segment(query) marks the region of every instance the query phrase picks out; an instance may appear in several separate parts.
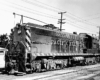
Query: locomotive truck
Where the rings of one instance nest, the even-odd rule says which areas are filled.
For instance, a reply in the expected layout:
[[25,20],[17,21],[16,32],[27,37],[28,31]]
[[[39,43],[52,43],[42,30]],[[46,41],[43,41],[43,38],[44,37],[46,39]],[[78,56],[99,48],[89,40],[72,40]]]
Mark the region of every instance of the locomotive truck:
[[24,72],[24,73],[37,71],[39,72],[45,70],[49,70],[60,69],[76,64],[74,65],[79,64],[83,65],[86,64],[95,63],[99,62],[100,57],[98,44],[98,40],[92,37],[85,33],[77,34],[73,34],[61,31],[58,28],[51,24],[47,25],[40,25],[32,23],[25,23],[21,24],[19,23],[13,28],[11,36],[11,40],[9,43],[8,51],[5,56],[5,62],[6,60],[5,68],[7,72],[12,72],[10,73],[19,72]]

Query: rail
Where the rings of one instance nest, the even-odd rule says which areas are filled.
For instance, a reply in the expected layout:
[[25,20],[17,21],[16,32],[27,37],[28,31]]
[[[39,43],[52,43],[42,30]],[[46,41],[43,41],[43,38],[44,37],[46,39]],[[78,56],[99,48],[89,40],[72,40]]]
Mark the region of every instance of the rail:
[[[61,76],[61,75],[63,76],[63,75],[70,74],[70,73],[75,73],[75,72],[78,72],[83,70],[92,69],[92,68],[97,68],[97,67],[100,67],[100,64],[97,64],[98,65],[84,66],[83,67],[77,70],[69,70],[68,71],[64,69],[64,72],[62,70],[61,71],[59,70],[59,72],[57,74],[56,71],[53,71],[52,75],[51,73],[47,75],[39,75],[39,76],[29,77],[29,78],[24,78],[24,80],[45,80],[46,78],[52,78],[53,77]],[[23,80],[22,78],[19,78],[19,79],[14,79],[14,80]],[[58,70],[57,70],[58,71]]]

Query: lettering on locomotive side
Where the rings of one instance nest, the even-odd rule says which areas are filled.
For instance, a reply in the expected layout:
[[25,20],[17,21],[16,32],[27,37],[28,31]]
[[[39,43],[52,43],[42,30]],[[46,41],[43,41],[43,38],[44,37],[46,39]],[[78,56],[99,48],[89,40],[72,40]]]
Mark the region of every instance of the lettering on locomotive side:
[[[51,45],[54,44],[58,44],[62,45],[65,44],[69,44],[69,41],[65,40],[66,41],[59,39],[53,39],[55,40],[51,40],[51,42],[46,43],[38,41],[33,41],[30,43],[35,44],[47,44]],[[71,45],[71,40],[70,43]]]

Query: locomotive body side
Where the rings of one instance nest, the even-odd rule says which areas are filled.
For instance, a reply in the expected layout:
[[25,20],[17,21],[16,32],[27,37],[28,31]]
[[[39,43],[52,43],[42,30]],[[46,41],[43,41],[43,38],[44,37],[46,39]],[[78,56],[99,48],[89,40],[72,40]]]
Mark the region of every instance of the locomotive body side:
[[62,33],[59,31],[53,31],[52,29],[52,31],[48,29],[44,29],[31,27],[31,36],[32,34],[31,38],[32,44],[31,43],[31,48],[34,48],[30,50],[32,50],[32,53],[35,53],[39,56],[41,56],[41,54],[39,55],[36,53],[38,53],[42,53],[44,57],[45,56],[48,55],[48,54],[52,56],[53,56],[54,52],[56,57],[58,52],[59,56],[61,54],[63,55],[64,53],[68,54],[67,53],[71,54],[69,53],[80,53],[80,39],[78,39],[79,35],[77,38],[77,35],[70,34],[66,34]]
[[[40,70],[39,71],[44,68],[48,70],[52,69],[56,69],[58,66],[61,67],[67,66],[71,64],[71,60],[72,60],[74,56],[78,56],[82,54],[82,40],[80,36],[78,35],[76,35],[68,33],[64,33],[57,30],[54,30],[51,28],[50,27],[52,26],[46,26],[46,27],[37,25],[36,24],[32,24],[28,23],[29,28],[30,26],[31,38],[31,53],[32,57],[35,57],[32,63],[33,66],[38,64],[38,66],[32,67],[36,70]],[[79,58],[82,60],[83,60],[83,58]],[[49,30],[48,28],[47,27],[49,27]]]

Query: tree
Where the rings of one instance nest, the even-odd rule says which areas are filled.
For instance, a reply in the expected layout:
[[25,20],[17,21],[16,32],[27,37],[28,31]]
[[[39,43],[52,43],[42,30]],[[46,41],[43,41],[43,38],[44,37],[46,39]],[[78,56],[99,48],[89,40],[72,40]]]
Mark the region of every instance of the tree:
[[0,35],[0,47],[6,48],[6,47],[8,43],[9,39],[7,35],[8,34],[2,34],[4,35]]

